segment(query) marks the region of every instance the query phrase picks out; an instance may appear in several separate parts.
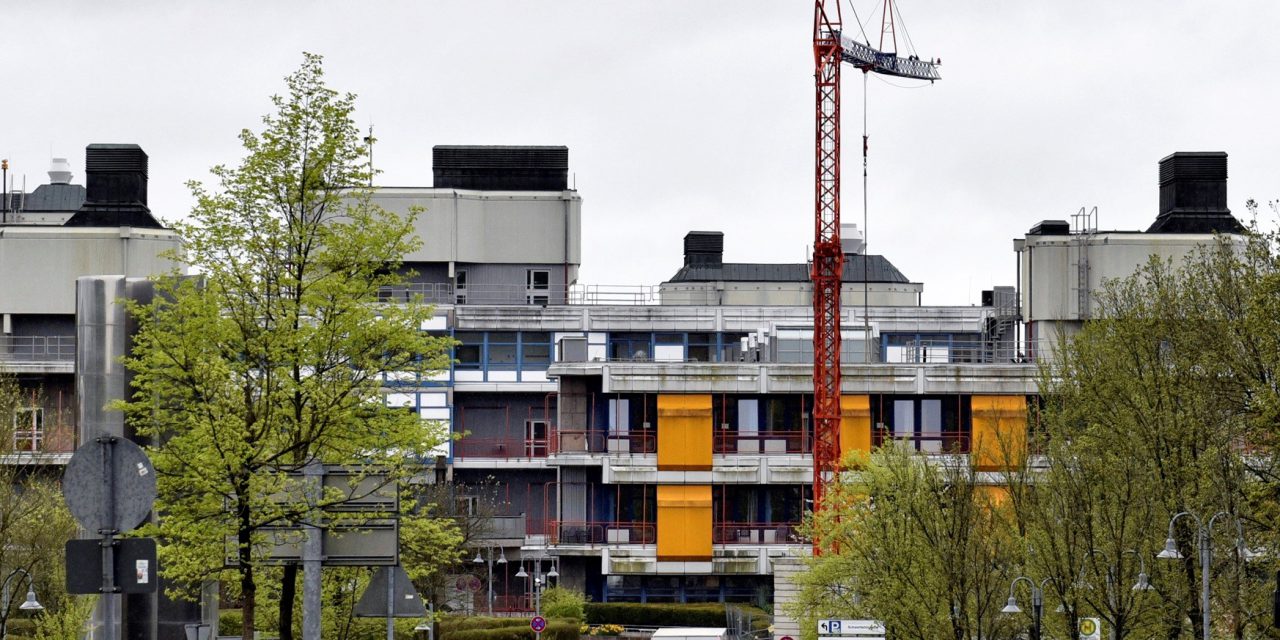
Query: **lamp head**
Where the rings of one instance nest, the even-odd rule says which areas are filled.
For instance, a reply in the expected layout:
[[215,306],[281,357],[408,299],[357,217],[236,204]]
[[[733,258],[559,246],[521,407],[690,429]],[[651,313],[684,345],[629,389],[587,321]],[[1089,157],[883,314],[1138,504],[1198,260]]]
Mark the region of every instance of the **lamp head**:
[[521,564],[519,571],[515,575],[515,577],[522,578],[528,578],[528,573],[526,572],[523,564]]
[[1001,609],[1001,613],[1008,614],[1022,613],[1022,609],[1017,604],[1015,596],[1010,596],[1005,607]]
[[550,570],[546,575],[547,578],[557,578],[560,576],[556,570],[555,566],[553,565]]
[[1152,587],[1149,581],[1149,576],[1144,572],[1140,572],[1138,576],[1137,581],[1132,588],[1133,591],[1142,591],[1151,590]]
[[496,564],[505,564],[507,563],[507,559],[505,556],[505,550],[502,550],[499,558],[496,562],[498,563]]
[[19,606],[19,610],[32,611],[39,611],[45,608],[37,601],[33,589],[29,589],[27,593],[25,602]]
[[1247,562],[1259,558],[1261,554],[1249,548],[1245,543],[1243,539],[1237,539],[1236,544],[1237,551],[1241,559]]
[[1185,556],[1178,551],[1176,541],[1172,538],[1167,538],[1164,549],[1157,554],[1157,558],[1164,559],[1181,559]]
[[477,550],[477,554],[473,561],[476,564],[482,564],[484,563],[484,559],[482,558],[481,553]]

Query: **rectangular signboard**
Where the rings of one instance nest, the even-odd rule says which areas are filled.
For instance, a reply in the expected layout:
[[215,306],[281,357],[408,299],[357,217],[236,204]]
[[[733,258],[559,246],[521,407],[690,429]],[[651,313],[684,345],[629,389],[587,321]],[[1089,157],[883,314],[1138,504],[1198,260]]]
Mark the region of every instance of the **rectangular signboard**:
[[[114,585],[121,593],[151,593],[156,591],[158,582],[157,573],[156,546],[153,538],[124,538],[115,540],[113,579]],[[69,540],[65,545],[66,561],[66,590],[72,594],[101,594],[102,580],[102,548],[100,539]]]
[[[394,565],[398,563],[398,521],[390,519],[379,519],[363,523],[330,524],[324,530],[322,542],[322,566],[371,566]],[[297,562],[302,559],[302,546],[305,539],[303,529],[299,527],[262,528],[259,532],[265,539],[259,555],[265,564],[280,564]],[[228,538],[226,542],[226,566],[230,568],[238,565],[235,538]]]
[[818,634],[825,636],[881,636],[885,635],[884,621],[859,619],[823,619],[818,622]]

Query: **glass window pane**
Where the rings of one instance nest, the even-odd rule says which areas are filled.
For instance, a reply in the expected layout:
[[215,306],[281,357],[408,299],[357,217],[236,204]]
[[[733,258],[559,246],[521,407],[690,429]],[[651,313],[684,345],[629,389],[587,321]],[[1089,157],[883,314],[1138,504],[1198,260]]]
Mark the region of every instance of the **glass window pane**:
[[523,363],[527,365],[532,364],[546,364],[550,362],[550,346],[543,344],[525,344],[523,347]]
[[516,345],[500,345],[490,344],[488,352],[488,361],[490,365],[514,365],[516,361]]

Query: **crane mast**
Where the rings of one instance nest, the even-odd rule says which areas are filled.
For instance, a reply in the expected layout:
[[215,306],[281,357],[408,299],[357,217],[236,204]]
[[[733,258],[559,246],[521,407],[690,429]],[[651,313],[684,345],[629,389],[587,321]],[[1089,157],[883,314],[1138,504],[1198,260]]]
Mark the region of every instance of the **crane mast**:
[[831,2],[830,11],[823,0],[815,0],[813,44],[815,63],[816,114],[815,143],[815,234],[811,276],[813,284],[814,420],[815,425],[813,483],[815,511],[824,504],[824,487],[834,476],[840,458],[839,443],[841,373],[840,362],[841,336],[841,284],[844,259],[840,237],[840,70],[842,51],[840,40],[841,18],[838,0]]
[[[814,0],[813,46],[815,66],[815,230],[811,278],[813,285],[813,371],[815,436],[814,441],[813,489],[815,512],[824,508],[825,485],[837,477],[841,451],[839,439],[841,420],[841,289],[844,258],[840,235],[840,71],[842,62],[848,62],[863,72],[932,81],[940,78],[935,61],[919,59],[916,55],[898,58],[894,0],[884,0],[880,45],[883,50],[886,32],[895,51],[885,52],[843,36],[839,0]],[[865,176],[867,137],[864,130],[863,151]],[[820,540],[814,539],[814,553],[821,553]]]

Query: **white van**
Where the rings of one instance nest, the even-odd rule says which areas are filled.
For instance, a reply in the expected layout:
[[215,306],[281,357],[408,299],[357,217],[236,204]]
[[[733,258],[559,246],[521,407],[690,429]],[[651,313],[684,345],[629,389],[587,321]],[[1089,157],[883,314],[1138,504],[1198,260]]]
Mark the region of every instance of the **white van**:
[[655,630],[652,640],[728,640],[729,636],[727,628],[676,627],[666,627]]

